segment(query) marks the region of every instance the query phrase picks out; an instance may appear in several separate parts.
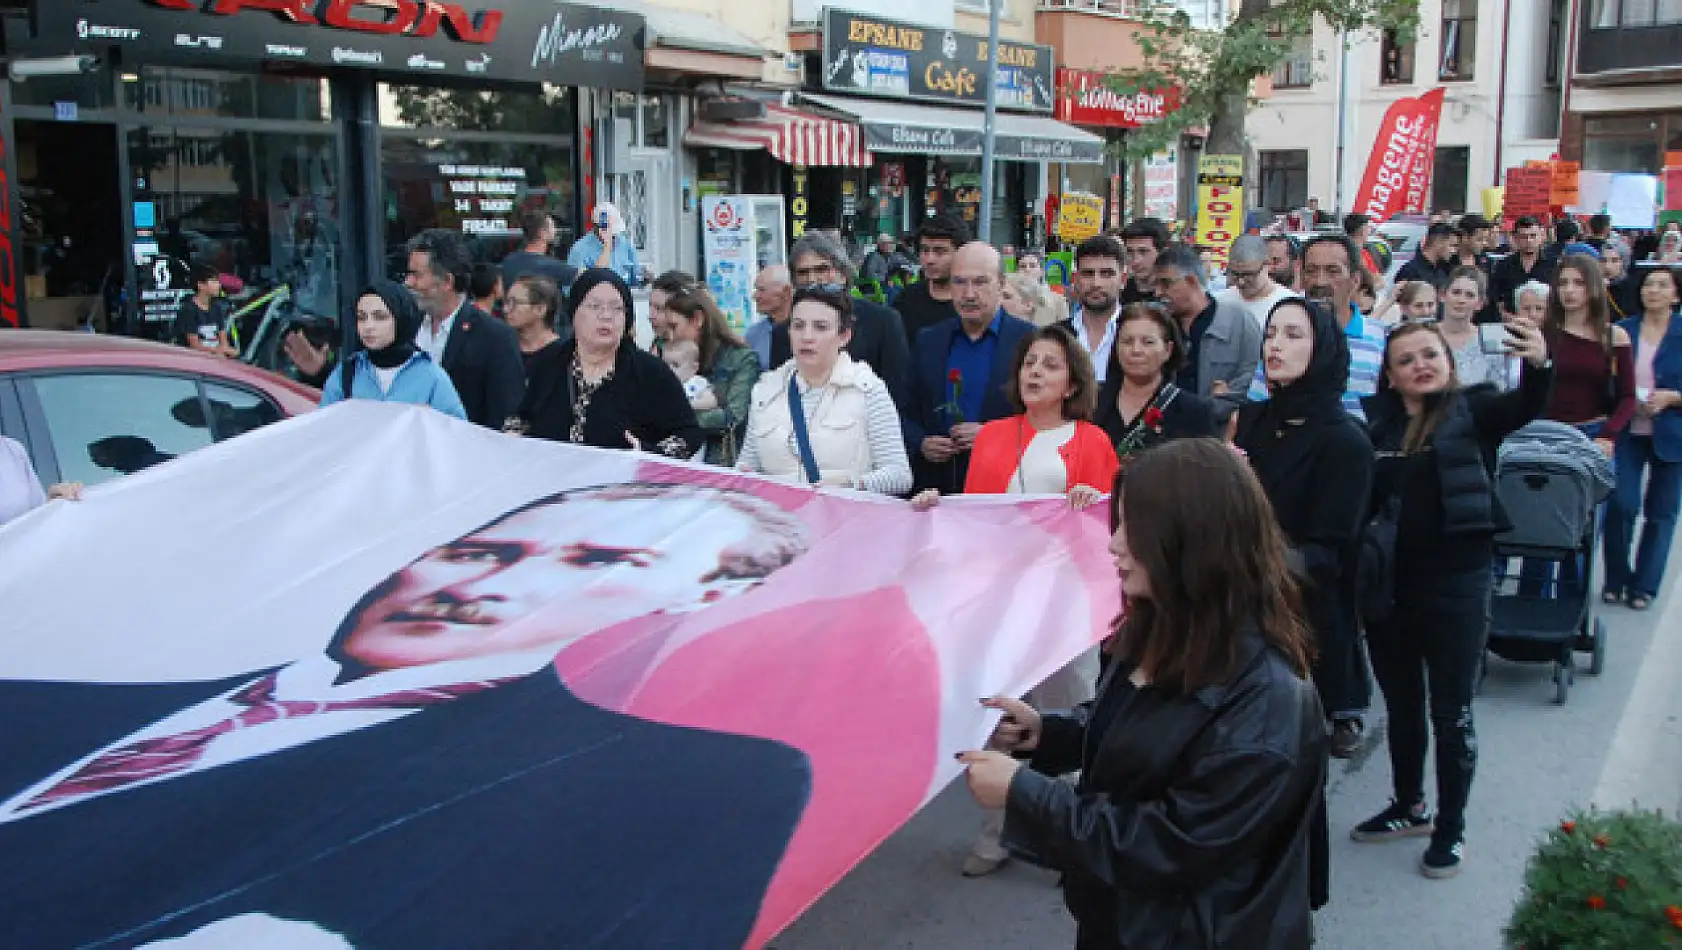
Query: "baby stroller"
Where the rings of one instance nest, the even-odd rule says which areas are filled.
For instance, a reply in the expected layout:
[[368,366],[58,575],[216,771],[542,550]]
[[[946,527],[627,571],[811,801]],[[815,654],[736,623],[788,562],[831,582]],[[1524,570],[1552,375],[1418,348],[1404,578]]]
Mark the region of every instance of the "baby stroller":
[[1513,528],[1496,536],[1497,563],[1515,567],[1524,559],[1543,563],[1561,579],[1552,590],[1529,590],[1522,579],[1515,594],[1508,589],[1517,572],[1497,571],[1487,650],[1511,662],[1553,662],[1557,702],[1564,703],[1575,677],[1574,651],[1591,654],[1587,672],[1595,676],[1603,670],[1606,638],[1604,624],[1592,611],[1598,528],[1597,507],[1613,490],[1611,465],[1590,439],[1574,427],[1558,422],[1537,421],[1511,435],[1499,449],[1495,488]]

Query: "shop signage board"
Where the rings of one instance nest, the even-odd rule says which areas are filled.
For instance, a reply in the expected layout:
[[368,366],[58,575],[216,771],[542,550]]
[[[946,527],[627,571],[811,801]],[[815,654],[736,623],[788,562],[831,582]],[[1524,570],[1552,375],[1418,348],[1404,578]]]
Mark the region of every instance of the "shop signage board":
[[[982,154],[983,137],[978,114],[976,128],[964,128],[867,119],[862,123],[866,147],[876,152],[976,156]],[[1093,141],[1038,137],[995,132],[995,157],[1002,160],[1069,162],[1094,162],[1103,160],[1103,144],[1101,140]]]
[[[952,30],[914,24],[831,8],[825,12],[821,85],[827,90],[859,95],[977,105],[986,103],[985,76],[989,57],[986,37]],[[1054,108],[1054,50],[1046,45],[1000,42],[996,64],[997,104],[1003,108],[1050,113]]]
[[1196,244],[1210,249],[1212,261],[1220,268],[1225,269],[1230,246],[1243,231],[1243,156],[1219,154],[1202,156],[1198,168],[1198,191],[1199,203],[1196,233]]
[[1170,148],[1147,159],[1144,164],[1144,214],[1166,222],[1177,219],[1178,173],[1178,158],[1176,149]]
[[645,20],[635,13],[586,5],[540,0],[108,0],[77,3],[57,1],[38,5],[38,37],[27,45],[29,55],[84,53],[99,55],[114,47],[123,50],[124,62],[212,67],[233,61],[291,63],[393,74],[530,82],[622,89],[640,89],[644,73]]
[[1160,120],[1179,106],[1179,89],[1142,90],[1129,94],[1120,93],[1111,83],[1114,78],[1101,73],[1070,69],[1058,69],[1056,119],[1080,126],[1115,128],[1137,128]]
[[753,281],[758,272],[768,266],[787,263],[783,250],[787,245],[782,226],[784,211],[782,196],[709,195],[702,199],[703,235],[703,279],[733,328],[739,332],[761,318],[752,302]]
[[1065,242],[1077,243],[1098,235],[1102,231],[1104,200],[1101,196],[1077,192],[1064,192],[1061,197],[1057,231],[1059,238]]

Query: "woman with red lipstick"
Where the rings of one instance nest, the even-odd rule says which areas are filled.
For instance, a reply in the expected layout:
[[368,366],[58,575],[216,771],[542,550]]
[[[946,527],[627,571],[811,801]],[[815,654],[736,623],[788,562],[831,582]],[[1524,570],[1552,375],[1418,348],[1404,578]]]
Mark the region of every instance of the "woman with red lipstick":
[[[1547,343],[1540,328],[1508,318],[1508,351],[1524,361],[1518,388],[1503,393],[1487,385],[1460,390],[1450,348],[1435,326],[1406,323],[1392,332],[1387,343],[1380,392],[1364,402],[1376,458],[1372,512],[1399,500],[1393,556],[1393,607],[1386,618],[1368,618],[1367,633],[1371,664],[1387,704],[1394,799],[1391,805],[1353,829],[1354,840],[1368,842],[1430,835],[1430,844],[1421,861],[1421,873],[1436,880],[1457,875],[1462,859],[1466,808],[1477,757],[1472,710],[1473,691],[1486,640],[1495,534],[1509,524],[1492,484],[1497,449],[1504,438],[1540,416],[1548,404],[1554,376]],[[1423,771],[1428,737],[1435,740],[1438,808],[1434,821],[1425,804]]]

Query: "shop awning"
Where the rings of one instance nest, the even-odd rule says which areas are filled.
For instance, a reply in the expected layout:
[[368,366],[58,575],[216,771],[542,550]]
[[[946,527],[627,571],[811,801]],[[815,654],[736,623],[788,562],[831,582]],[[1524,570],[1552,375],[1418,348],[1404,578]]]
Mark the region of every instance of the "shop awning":
[[795,109],[767,103],[763,117],[714,122],[696,121],[684,135],[684,144],[691,147],[711,147],[747,151],[764,149],[780,162],[792,165],[865,167],[871,164],[872,156],[863,145],[863,139],[858,126]]
[[[802,100],[854,117],[863,131],[864,146],[874,152],[980,156],[983,143],[983,115],[980,110],[944,108],[904,102],[829,95],[802,94]],[[998,112],[995,125],[995,157],[1004,160],[1032,162],[1097,163],[1104,161],[1104,142],[1100,137],[1048,117]]]
[[709,15],[636,0],[588,0],[592,5],[641,15],[646,20],[646,64],[649,69],[691,74],[738,78],[757,81],[763,78],[765,60],[779,54]]

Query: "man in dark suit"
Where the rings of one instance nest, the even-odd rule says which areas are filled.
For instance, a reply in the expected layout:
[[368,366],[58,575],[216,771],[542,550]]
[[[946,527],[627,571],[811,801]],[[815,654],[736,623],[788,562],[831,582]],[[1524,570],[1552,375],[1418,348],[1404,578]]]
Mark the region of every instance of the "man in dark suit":
[[[885,382],[896,405],[902,409],[906,405],[908,349],[901,315],[892,308],[855,297],[853,303],[855,326],[846,350],[853,359],[867,364]],[[810,232],[795,243],[790,253],[791,274],[795,288],[830,285],[845,289],[852,286],[856,272],[845,250],[832,238],[817,232]],[[773,370],[789,359],[792,353],[786,320],[772,329],[769,369]]]
[[363,595],[322,655],[220,682],[133,686],[0,681],[0,720],[9,723],[0,755],[0,943],[4,947],[137,946],[238,919],[271,945],[297,937],[299,928],[336,934],[355,947],[439,948],[525,946],[624,948],[742,946],[811,791],[805,754],[773,741],[644,721],[585,704],[555,675],[553,656],[569,643],[747,591],[807,549],[801,522],[755,495],[692,485],[633,483],[569,491],[536,501],[427,553]]
[[992,246],[977,242],[963,246],[954,258],[952,275],[953,301],[959,315],[920,331],[913,354],[909,402],[901,404],[902,425],[918,491],[933,488],[945,493],[962,493],[971,447],[982,424],[1015,413],[1004,393],[1021,341],[1035,329],[1032,324],[1005,314],[999,307],[1004,283],[1000,255]]
[[409,245],[409,268],[405,281],[427,317],[416,340],[416,347],[427,352],[450,376],[471,422],[497,430],[516,413],[524,393],[525,371],[515,332],[504,323],[484,314],[465,293],[472,261],[459,234],[443,229],[429,229],[414,238]]

